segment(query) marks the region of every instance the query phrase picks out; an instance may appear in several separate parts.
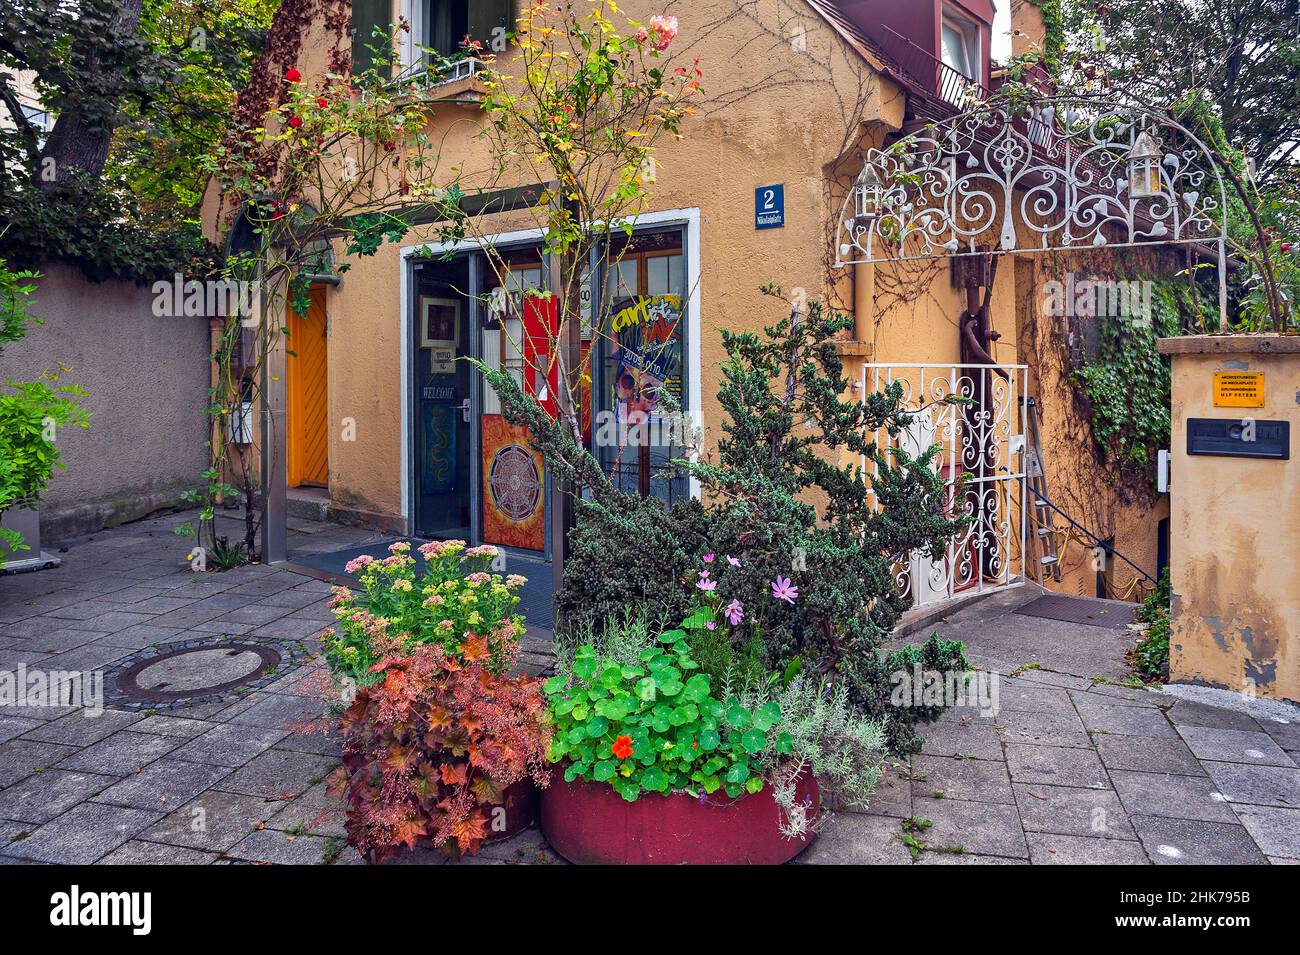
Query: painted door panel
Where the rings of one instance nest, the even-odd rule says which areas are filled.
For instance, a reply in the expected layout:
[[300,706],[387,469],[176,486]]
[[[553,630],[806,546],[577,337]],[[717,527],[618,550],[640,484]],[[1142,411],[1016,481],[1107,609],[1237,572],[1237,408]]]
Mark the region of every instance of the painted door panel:
[[324,286],[312,286],[310,306],[304,315],[290,310],[287,366],[288,416],[288,465],[290,486],[328,486],[328,352]]

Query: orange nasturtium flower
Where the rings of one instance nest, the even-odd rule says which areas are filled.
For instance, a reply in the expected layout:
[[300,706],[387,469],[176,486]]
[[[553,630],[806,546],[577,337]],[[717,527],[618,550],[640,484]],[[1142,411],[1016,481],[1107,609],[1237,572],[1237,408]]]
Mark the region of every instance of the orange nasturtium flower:
[[633,750],[631,736],[621,735],[616,738],[612,748],[612,754],[617,758],[621,760],[629,758],[632,754]]

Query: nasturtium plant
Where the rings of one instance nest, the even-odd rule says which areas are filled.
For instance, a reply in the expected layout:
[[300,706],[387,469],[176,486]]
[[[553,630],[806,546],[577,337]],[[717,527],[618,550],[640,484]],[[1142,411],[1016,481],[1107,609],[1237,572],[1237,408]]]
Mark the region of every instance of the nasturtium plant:
[[774,731],[782,715],[777,703],[770,701],[751,709],[733,695],[721,700],[713,695],[710,679],[692,657],[685,629],[663,632],[656,644],[643,649],[633,665],[599,654],[591,643],[576,648],[570,669],[543,684],[555,727],[547,758],[565,765],[564,780],[582,779],[611,785],[627,802],[635,801],[643,792],[709,794],[722,790],[732,798],[761,791],[764,783],[759,764],[763,753],[790,751],[794,740],[787,734]]

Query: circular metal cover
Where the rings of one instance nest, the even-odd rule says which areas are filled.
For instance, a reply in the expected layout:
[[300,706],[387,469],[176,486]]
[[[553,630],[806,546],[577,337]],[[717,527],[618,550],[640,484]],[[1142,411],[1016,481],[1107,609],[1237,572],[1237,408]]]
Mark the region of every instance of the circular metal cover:
[[270,683],[301,661],[303,646],[292,641],[213,636],[206,638],[162,644],[144,649],[121,660],[106,674],[105,685],[106,702],[115,707],[129,709],[167,709],[221,701],[227,698]]

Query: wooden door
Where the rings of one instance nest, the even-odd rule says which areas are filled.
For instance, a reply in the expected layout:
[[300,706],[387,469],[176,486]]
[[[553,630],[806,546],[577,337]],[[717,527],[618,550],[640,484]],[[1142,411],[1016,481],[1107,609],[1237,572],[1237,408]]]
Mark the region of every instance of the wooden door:
[[290,309],[287,368],[288,416],[288,474],[290,486],[328,486],[328,440],[327,341],[324,285],[313,285],[310,306],[304,315]]

